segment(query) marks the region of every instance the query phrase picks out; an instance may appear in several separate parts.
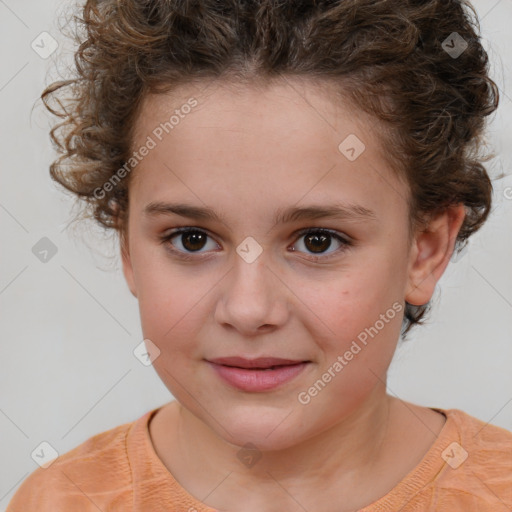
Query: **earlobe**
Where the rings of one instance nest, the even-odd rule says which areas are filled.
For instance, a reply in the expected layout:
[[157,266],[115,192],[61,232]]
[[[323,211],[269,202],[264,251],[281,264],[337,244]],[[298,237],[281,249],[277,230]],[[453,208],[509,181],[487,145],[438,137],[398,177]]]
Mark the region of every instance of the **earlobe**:
[[423,305],[429,302],[435,290],[436,285],[448,265],[454,249],[457,236],[465,217],[465,209],[463,203],[449,208],[431,220],[426,228],[416,235],[411,253],[408,279],[405,300],[412,305]]
[[128,241],[125,235],[121,234],[120,241],[120,249],[122,265],[123,273],[128,286],[132,294],[137,298],[137,293],[135,284],[133,268],[130,254]]

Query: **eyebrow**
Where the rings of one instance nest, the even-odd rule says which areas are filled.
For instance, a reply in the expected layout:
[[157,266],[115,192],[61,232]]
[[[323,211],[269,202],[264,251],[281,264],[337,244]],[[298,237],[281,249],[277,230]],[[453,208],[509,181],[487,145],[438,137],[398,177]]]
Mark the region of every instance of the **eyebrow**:
[[[287,223],[297,221],[321,219],[326,218],[355,221],[373,221],[377,220],[377,216],[374,211],[360,205],[336,203],[332,205],[310,205],[302,207],[293,207],[276,210],[273,219],[274,224]],[[144,214],[148,216],[163,214],[169,215],[174,214],[185,217],[198,220],[207,220],[219,222],[225,224],[225,218],[217,213],[212,209],[208,207],[201,207],[180,203],[150,202],[144,209]]]

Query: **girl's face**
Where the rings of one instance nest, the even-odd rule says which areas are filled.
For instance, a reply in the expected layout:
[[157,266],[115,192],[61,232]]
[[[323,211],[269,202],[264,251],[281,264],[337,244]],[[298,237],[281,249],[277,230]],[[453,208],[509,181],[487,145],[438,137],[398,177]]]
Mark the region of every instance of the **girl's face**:
[[[413,262],[417,252],[408,248],[408,189],[384,162],[385,149],[374,132],[377,122],[346,105],[334,104],[316,87],[291,81],[262,90],[211,85],[203,93],[189,86],[171,94],[147,96],[135,127],[133,149],[140,159],[132,176],[127,237],[123,258],[125,277],[140,306],[143,334],[161,351],[153,364],[161,379],[180,403],[224,439],[240,446],[250,442],[263,449],[285,448],[332,428],[360,408],[371,407],[385,395],[385,376],[399,337],[406,298],[412,288]],[[240,369],[256,358],[277,358],[299,362],[276,369]],[[240,357],[247,361],[226,361],[231,367],[215,364],[214,359]],[[256,365],[266,367],[280,362],[264,360]],[[191,234],[178,233],[181,228],[195,228]]]

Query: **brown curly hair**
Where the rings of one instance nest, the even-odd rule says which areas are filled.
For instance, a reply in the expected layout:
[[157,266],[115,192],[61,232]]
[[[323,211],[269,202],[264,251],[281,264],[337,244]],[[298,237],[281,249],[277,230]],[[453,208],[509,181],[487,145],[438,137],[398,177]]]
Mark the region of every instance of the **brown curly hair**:
[[[87,0],[76,20],[75,76],[51,84],[40,95],[47,109],[64,120],[53,127],[49,135],[61,155],[50,166],[51,177],[86,203],[82,213],[124,235],[130,174],[105,193],[97,193],[128,161],[133,129],[144,94],[168,91],[182,84],[219,79],[252,82],[290,76],[333,82],[359,108],[384,122],[389,129],[386,144],[395,172],[410,185],[410,227],[421,226],[425,219],[454,204],[464,203],[467,215],[457,237],[456,250],[485,222],[491,208],[492,184],[482,162],[491,157],[481,155],[485,117],[497,110],[499,98],[497,86],[488,76],[488,57],[480,42],[478,17],[473,7],[463,0]],[[402,335],[421,322],[431,303],[419,307],[406,303]],[[458,56],[446,50],[455,46],[454,38],[467,48]],[[58,97],[67,90],[70,94],[65,101]]]

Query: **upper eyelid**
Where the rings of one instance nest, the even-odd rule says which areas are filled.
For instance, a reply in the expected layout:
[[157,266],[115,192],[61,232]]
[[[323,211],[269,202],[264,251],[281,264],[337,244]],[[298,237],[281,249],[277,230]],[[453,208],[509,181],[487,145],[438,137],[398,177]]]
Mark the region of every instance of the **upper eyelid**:
[[[352,238],[333,229],[329,228],[311,226],[309,227],[301,228],[294,231],[292,235],[294,238],[301,237],[310,232],[323,232],[329,234],[345,245],[347,246],[352,245],[353,241]],[[162,236],[163,241],[169,240],[176,236],[189,232],[194,232],[196,231],[204,233],[215,241],[219,245],[220,245],[215,236],[208,231],[207,229],[193,226],[182,226],[175,228],[168,233]],[[179,253],[184,251],[177,250]],[[186,254],[193,254],[195,253],[183,253]],[[202,254],[198,252],[196,254]]]
[[[343,233],[331,228],[320,227],[316,226],[309,226],[311,227],[300,228],[294,231],[291,236],[302,235],[309,232],[326,232],[330,234],[340,236],[348,241],[352,238]],[[169,232],[164,232],[163,237],[168,238],[178,234],[181,234],[192,231],[197,231],[205,233],[212,238],[216,238],[217,237],[208,230],[208,229],[200,227],[190,226],[180,226],[167,231]]]

